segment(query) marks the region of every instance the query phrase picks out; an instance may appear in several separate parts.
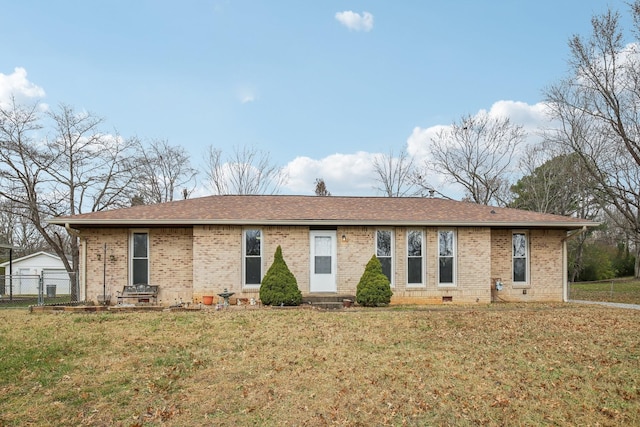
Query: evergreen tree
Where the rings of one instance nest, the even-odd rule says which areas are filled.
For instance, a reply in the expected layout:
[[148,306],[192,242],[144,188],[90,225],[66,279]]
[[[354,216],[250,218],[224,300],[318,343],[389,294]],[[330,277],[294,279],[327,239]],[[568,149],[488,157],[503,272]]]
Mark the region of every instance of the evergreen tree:
[[315,182],[316,186],[315,188],[315,192],[316,196],[331,196],[331,194],[328,190],[324,181],[322,178],[317,178]]
[[273,262],[263,279],[260,288],[259,294],[261,302],[266,305],[278,306],[282,305],[289,306],[294,306],[299,305],[302,301],[302,296],[297,284],[297,280],[293,274],[289,269],[283,257],[281,247],[278,246],[275,253]]
[[364,272],[357,286],[356,297],[356,302],[361,305],[366,306],[375,306],[386,305],[390,303],[392,292],[390,286],[390,282],[386,275],[383,273],[382,266],[378,258],[374,255],[367,264]]

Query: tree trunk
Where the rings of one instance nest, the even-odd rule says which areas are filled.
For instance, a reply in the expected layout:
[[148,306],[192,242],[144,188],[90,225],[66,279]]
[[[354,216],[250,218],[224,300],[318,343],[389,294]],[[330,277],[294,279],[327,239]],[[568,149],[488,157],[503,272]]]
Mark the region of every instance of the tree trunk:
[[634,272],[634,276],[636,279],[640,279],[640,241],[636,241],[635,246],[635,259]]

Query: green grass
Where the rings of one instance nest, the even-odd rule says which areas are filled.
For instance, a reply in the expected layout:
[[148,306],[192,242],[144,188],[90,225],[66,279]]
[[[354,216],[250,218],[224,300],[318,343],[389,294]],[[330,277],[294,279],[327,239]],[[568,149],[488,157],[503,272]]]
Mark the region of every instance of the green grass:
[[232,308],[224,311],[30,314],[25,310],[0,310],[0,426],[69,426],[92,425],[129,426],[346,425],[350,426],[395,425],[640,425],[640,343],[637,311],[572,304],[497,304],[485,306],[416,307],[409,309],[352,309],[326,312],[308,309],[252,309]]
[[633,304],[640,304],[640,281],[628,279],[593,282],[586,282],[572,283],[570,286],[570,293],[569,298],[573,300],[600,301]]
[[[11,298],[7,295],[3,295],[0,299],[0,309],[5,308],[25,308],[34,305],[38,305],[38,295],[16,295]],[[44,296],[44,304],[65,304],[71,301],[70,295],[58,295],[58,296],[51,298]]]

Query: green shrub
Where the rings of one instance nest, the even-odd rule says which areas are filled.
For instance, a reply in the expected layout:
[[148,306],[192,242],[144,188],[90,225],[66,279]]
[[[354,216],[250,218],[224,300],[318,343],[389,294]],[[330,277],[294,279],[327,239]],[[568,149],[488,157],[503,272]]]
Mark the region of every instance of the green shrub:
[[578,278],[579,281],[594,281],[611,279],[617,276],[611,260],[610,250],[611,249],[604,245],[598,243],[585,245],[583,255],[583,266]]
[[361,305],[366,306],[377,306],[390,304],[392,293],[389,280],[383,272],[381,264],[375,254],[367,264],[364,272],[357,286],[356,297],[356,302]]
[[615,253],[612,257],[612,266],[614,269],[617,277],[634,276],[635,261],[635,257],[631,254],[628,246],[623,243],[618,243]]
[[261,302],[266,305],[278,306],[282,305],[289,306],[296,306],[301,304],[302,300],[302,296],[297,284],[296,277],[292,274],[283,258],[281,246],[278,246],[275,253],[273,262],[263,279],[260,288],[259,294]]

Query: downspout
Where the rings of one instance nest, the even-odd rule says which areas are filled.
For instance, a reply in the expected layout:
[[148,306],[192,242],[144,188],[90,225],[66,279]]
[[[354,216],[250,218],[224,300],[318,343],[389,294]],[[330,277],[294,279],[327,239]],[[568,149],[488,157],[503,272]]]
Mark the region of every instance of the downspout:
[[81,276],[76,278],[77,282],[79,286],[79,291],[78,300],[82,301],[86,300],[86,248],[86,244],[82,244],[84,239],[81,235],[81,231],[77,229],[72,228],[69,223],[65,223],[65,228],[68,233],[78,238],[80,242],[80,246],[82,249],[79,255],[80,259],[80,264],[85,271],[78,271],[78,275]]
[[581,229],[575,230],[562,239],[563,251],[563,302],[568,302],[568,265],[567,244],[568,240],[576,237],[586,232],[587,230],[587,226],[583,226]]

